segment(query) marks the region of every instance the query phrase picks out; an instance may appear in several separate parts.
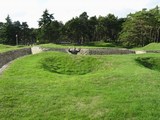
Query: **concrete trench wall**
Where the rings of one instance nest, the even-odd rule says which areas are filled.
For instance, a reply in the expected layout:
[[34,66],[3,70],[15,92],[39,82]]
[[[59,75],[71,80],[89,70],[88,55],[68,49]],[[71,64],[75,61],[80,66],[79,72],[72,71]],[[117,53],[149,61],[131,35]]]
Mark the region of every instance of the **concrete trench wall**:
[[[35,46],[31,48],[26,48],[10,51],[2,53],[0,53],[0,69],[8,63],[14,60],[15,59],[26,55],[35,54],[47,51],[55,51],[67,53],[72,54],[67,50],[69,49],[63,48],[44,48],[36,46]],[[81,49],[78,53],[78,55],[103,55],[120,54],[136,54],[153,53],[160,53],[160,50],[141,51],[136,51],[125,49],[117,49],[101,48],[94,48],[96,49],[92,48],[94,49]]]
[[60,48],[46,48],[36,47],[37,46],[30,48],[25,48],[11,51],[7,51],[7,52],[0,53],[0,68],[1,68],[8,63],[18,58],[26,55],[35,54],[45,51],[56,51],[63,52],[67,52],[66,49]]
[[6,52],[2,53],[0,53],[0,68],[11,61],[17,58],[27,55],[32,54],[31,49],[32,48],[23,48],[25,49],[20,49]]
[[[104,55],[119,54],[138,54],[153,53],[160,53],[160,50],[148,50],[146,51],[142,50],[138,50],[134,51],[136,50],[121,49],[105,48],[97,48],[93,49],[95,48],[89,49],[90,48],[86,49],[88,48],[82,48],[78,54],[79,55]],[[64,48],[40,48],[41,50],[40,49],[41,53],[43,51],[57,51],[67,53],[69,53],[68,49]]]
[[160,50],[147,50],[146,53],[160,53]]
[[117,54],[135,54],[135,51],[130,50],[126,49],[108,49],[103,48],[99,49],[89,49],[89,55],[104,55]]
[[[57,51],[67,53],[69,53],[68,49],[64,48],[44,48],[36,46],[31,48],[26,48],[10,51],[2,53],[0,53],[0,68],[11,61],[15,59],[26,55],[35,54],[42,52],[49,51]],[[133,51],[125,49],[115,49],[101,48],[97,48],[95,49],[81,49],[79,53],[77,54],[80,55],[102,55],[117,54],[135,54],[135,51]]]
[[68,49],[62,48],[41,48],[43,52],[44,51],[55,51],[67,53],[68,51]]
[[[103,55],[118,54],[135,54],[135,51],[130,50],[126,49],[113,49],[103,48],[99,48],[93,49],[95,48],[91,49],[81,49],[79,53],[78,51],[78,55]],[[69,53],[68,49],[62,48],[41,48],[43,52],[44,51],[57,51],[62,52]]]

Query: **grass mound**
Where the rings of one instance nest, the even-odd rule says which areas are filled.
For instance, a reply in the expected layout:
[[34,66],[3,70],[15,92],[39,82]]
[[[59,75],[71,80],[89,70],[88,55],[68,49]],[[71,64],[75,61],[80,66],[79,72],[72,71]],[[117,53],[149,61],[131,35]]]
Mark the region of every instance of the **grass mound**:
[[99,61],[96,58],[87,56],[83,56],[67,55],[63,55],[59,56],[59,55],[57,56],[51,56],[44,58],[41,62],[43,68],[51,72],[62,74],[73,75],[82,75],[92,72],[97,68],[96,64],[98,63],[99,65]]
[[160,50],[160,43],[151,43],[141,48],[143,50]]
[[152,57],[138,57],[136,60],[136,61],[145,67],[150,68],[148,69],[156,70],[160,71],[160,58]]

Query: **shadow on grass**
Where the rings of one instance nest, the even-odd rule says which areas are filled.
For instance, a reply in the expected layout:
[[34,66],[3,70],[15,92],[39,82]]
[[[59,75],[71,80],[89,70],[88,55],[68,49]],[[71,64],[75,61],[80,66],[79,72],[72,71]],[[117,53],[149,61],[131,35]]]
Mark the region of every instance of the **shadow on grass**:
[[143,66],[152,70],[155,70],[160,71],[160,58],[148,57],[138,57],[136,60],[139,64]]

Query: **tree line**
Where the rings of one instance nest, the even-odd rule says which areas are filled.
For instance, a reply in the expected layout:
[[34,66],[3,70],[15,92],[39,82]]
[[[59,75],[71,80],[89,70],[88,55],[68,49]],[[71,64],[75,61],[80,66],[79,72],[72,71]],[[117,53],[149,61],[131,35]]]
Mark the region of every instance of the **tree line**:
[[28,22],[24,22],[20,23],[21,22],[17,21],[12,22],[12,21],[9,15],[8,15],[6,19],[6,23],[0,22],[0,44],[16,45],[18,39],[18,44],[26,45],[31,43],[35,42],[36,38],[36,33],[34,28],[30,29],[27,23]]
[[127,18],[122,27],[122,30],[119,35],[119,39],[124,46],[132,47],[137,46],[144,46],[152,42],[156,42],[159,43],[160,41],[160,10],[158,6],[157,6],[154,8],[149,10],[145,9],[144,9],[133,14],[129,14],[127,17]]
[[59,21],[55,20],[54,16],[46,9],[43,13],[41,17],[38,22],[39,28],[29,28],[27,22],[20,23],[19,21],[12,21],[9,15],[7,17],[5,22],[0,22],[0,44],[19,45],[27,45],[37,43],[37,44],[46,43],[70,43],[82,45],[90,43],[90,42],[99,41],[109,42],[122,45],[126,47],[132,47],[143,46],[148,44],[152,42],[160,42],[160,10],[158,6],[150,10],[144,9],[140,11],[130,14],[125,18],[118,18],[113,14],[109,14],[106,16],[101,16],[97,17],[95,16],[89,17],[86,12],[84,12],[78,16],[73,18],[65,23],[65,24]]

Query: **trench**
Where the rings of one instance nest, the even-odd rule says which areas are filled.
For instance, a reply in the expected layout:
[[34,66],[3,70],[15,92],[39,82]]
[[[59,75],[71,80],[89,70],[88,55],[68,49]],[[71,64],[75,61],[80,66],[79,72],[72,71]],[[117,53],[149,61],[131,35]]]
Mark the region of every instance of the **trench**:
[[[54,51],[63,52],[71,54],[74,54],[74,51],[70,51],[72,50],[68,48],[43,48],[36,46],[34,46],[30,48],[26,48],[15,50],[2,53],[0,53],[0,74],[2,74],[5,69],[9,66],[12,61],[23,56],[26,56],[27,55],[40,53],[44,51]],[[160,53],[160,51],[147,51],[149,52],[145,51],[136,51],[125,49],[117,49],[103,48],[87,49],[83,49],[85,48],[81,49],[75,54],[78,55],[103,55],[120,54],[136,54],[153,53]]]

